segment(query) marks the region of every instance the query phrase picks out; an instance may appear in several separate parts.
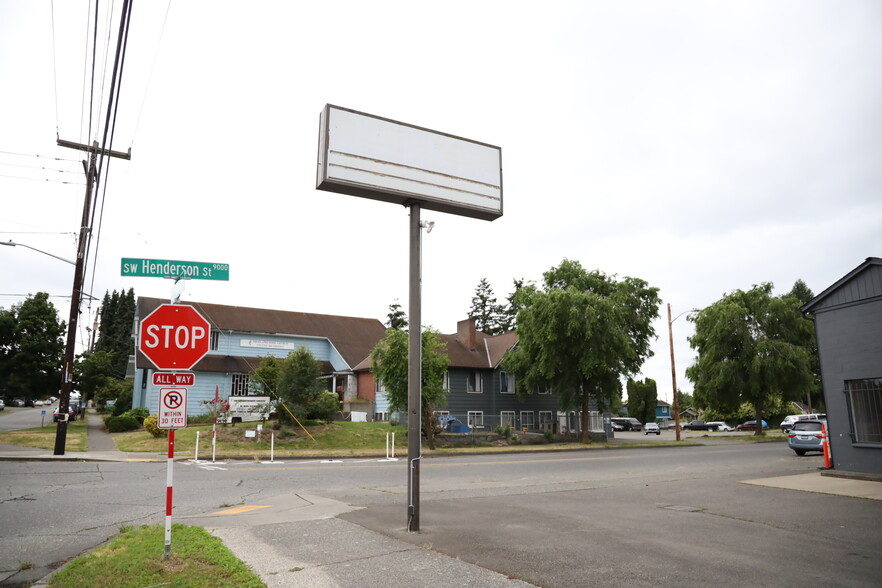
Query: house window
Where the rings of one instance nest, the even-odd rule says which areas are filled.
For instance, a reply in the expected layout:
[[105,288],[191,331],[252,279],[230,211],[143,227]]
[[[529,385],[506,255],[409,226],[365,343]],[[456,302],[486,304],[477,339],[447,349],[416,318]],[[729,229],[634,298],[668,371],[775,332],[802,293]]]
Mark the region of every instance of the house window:
[[468,411],[468,426],[471,428],[483,428],[483,411]]
[[375,412],[374,415],[374,421],[383,422],[389,421],[389,413],[384,411],[385,412]]
[[467,393],[481,393],[482,389],[481,374],[478,372],[469,372],[467,379]]
[[438,416],[449,416],[450,412],[445,410],[446,411],[433,411],[433,415]]
[[211,330],[210,335],[210,350],[215,351],[219,350],[219,338],[220,332],[217,330]]
[[534,411],[520,411],[521,427],[528,429],[532,429],[535,427],[534,416]]
[[542,394],[547,395],[552,393],[552,388],[548,385],[539,385],[537,389],[538,394]]
[[505,372],[500,372],[500,393],[505,394],[515,394],[515,379],[513,375],[508,374]]
[[249,389],[249,374],[234,373],[232,374],[231,391],[231,396],[243,396],[248,395]]
[[500,426],[505,427],[514,428],[515,424],[515,411],[502,411],[500,414]]
[[443,375],[442,380],[442,388],[446,390],[449,390],[449,372],[445,372]]
[[847,401],[853,443],[878,444],[882,445],[882,377],[873,379],[851,380],[845,381],[845,390]]
[[539,419],[540,429],[544,425],[548,425],[552,423],[552,411],[539,411]]
[[669,407],[665,406],[663,406],[661,411],[662,415],[666,415],[669,414]]

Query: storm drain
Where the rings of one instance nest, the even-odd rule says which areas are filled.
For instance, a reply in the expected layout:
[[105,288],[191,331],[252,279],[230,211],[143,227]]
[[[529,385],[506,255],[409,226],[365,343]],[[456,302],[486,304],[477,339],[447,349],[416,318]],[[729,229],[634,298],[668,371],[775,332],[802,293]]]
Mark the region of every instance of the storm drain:
[[704,508],[685,505],[673,505],[669,506],[662,507],[666,509],[684,512],[700,512],[704,510]]

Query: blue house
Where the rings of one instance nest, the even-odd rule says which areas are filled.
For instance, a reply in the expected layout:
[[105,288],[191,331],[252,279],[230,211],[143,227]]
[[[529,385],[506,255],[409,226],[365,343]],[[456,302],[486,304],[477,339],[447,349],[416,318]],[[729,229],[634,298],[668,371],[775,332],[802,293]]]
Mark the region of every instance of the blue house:
[[[314,314],[193,302],[189,302],[211,325],[209,353],[194,366],[195,382],[188,390],[187,408],[189,416],[208,412],[208,402],[214,399],[216,394],[222,399],[249,394],[250,375],[259,364],[261,358],[269,356],[283,358],[298,348],[307,348],[320,363],[327,389],[336,392],[343,403],[358,397],[358,382],[353,368],[368,356],[373,348],[385,335],[385,327],[376,319]],[[154,365],[138,351],[134,358],[133,408],[146,407],[153,413],[157,412],[159,386],[153,384]],[[137,302],[134,332],[137,341],[140,320],[168,300],[140,297]]]

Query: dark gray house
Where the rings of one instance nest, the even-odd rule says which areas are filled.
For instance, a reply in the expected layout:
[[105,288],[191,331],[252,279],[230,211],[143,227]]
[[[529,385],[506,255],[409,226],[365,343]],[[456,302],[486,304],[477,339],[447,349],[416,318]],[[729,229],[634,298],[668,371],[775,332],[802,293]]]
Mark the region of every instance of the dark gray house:
[[499,425],[520,431],[525,429],[529,431],[551,430],[558,419],[558,397],[549,390],[530,390],[527,399],[522,399],[516,388],[518,384],[513,376],[502,371],[500,364],[505,353],[518,342],[517,335],[513,332],[490,336],[476,330],[475,319],[471,318],[457,322],[457,334],[440,335],[446,346],[449,363],[445,386],[448,390],[447,405],[441,413],[457,416],[463,423],[478,429],[493,430]]
[[803,306],[800,311],[815,322],[825,402],[827,410],[833,468],[845,472],[882,475],[882,258],[871,257]]

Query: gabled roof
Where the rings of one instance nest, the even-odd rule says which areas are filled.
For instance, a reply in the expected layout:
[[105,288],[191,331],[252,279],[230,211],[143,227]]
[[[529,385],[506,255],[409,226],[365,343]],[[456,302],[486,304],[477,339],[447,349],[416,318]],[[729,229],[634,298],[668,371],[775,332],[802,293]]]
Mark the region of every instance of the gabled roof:
[[[214,329],[244,333],[267,334],[328,338],[349,366],[354,366],[367,357],[377,342],[385,336],[385,328],[379,320],[375,319],[338,316],[232,306],[198,302],[183,302],[198,310]],[[161,304],[167,303],[166,299],[139,297],[137,303],[137,318],[145,317]],[[149,365],[148,360],[139,353],[138,365]],[[210,354],[201,361],[216,362]]]
[[[458,332],[454,334],[442,334],[438,337],[444,345],[449,362],[449,367],[454,368],[477,369],[497,369],[505,353],[517,343],[518,338],[515,332],[510,332],[494,336],[478,331],[474,328],[474,319],[468,319],[458,324]],[[365,371],[370,370],[371,364],[369,356],[355,367],[353,371]]]
[[833,308],[856,303],[876,298],[882,298],[882,258],[874,257],[868,257],[865,261],[803,306],[799,310],[804,314],[822,312]]

